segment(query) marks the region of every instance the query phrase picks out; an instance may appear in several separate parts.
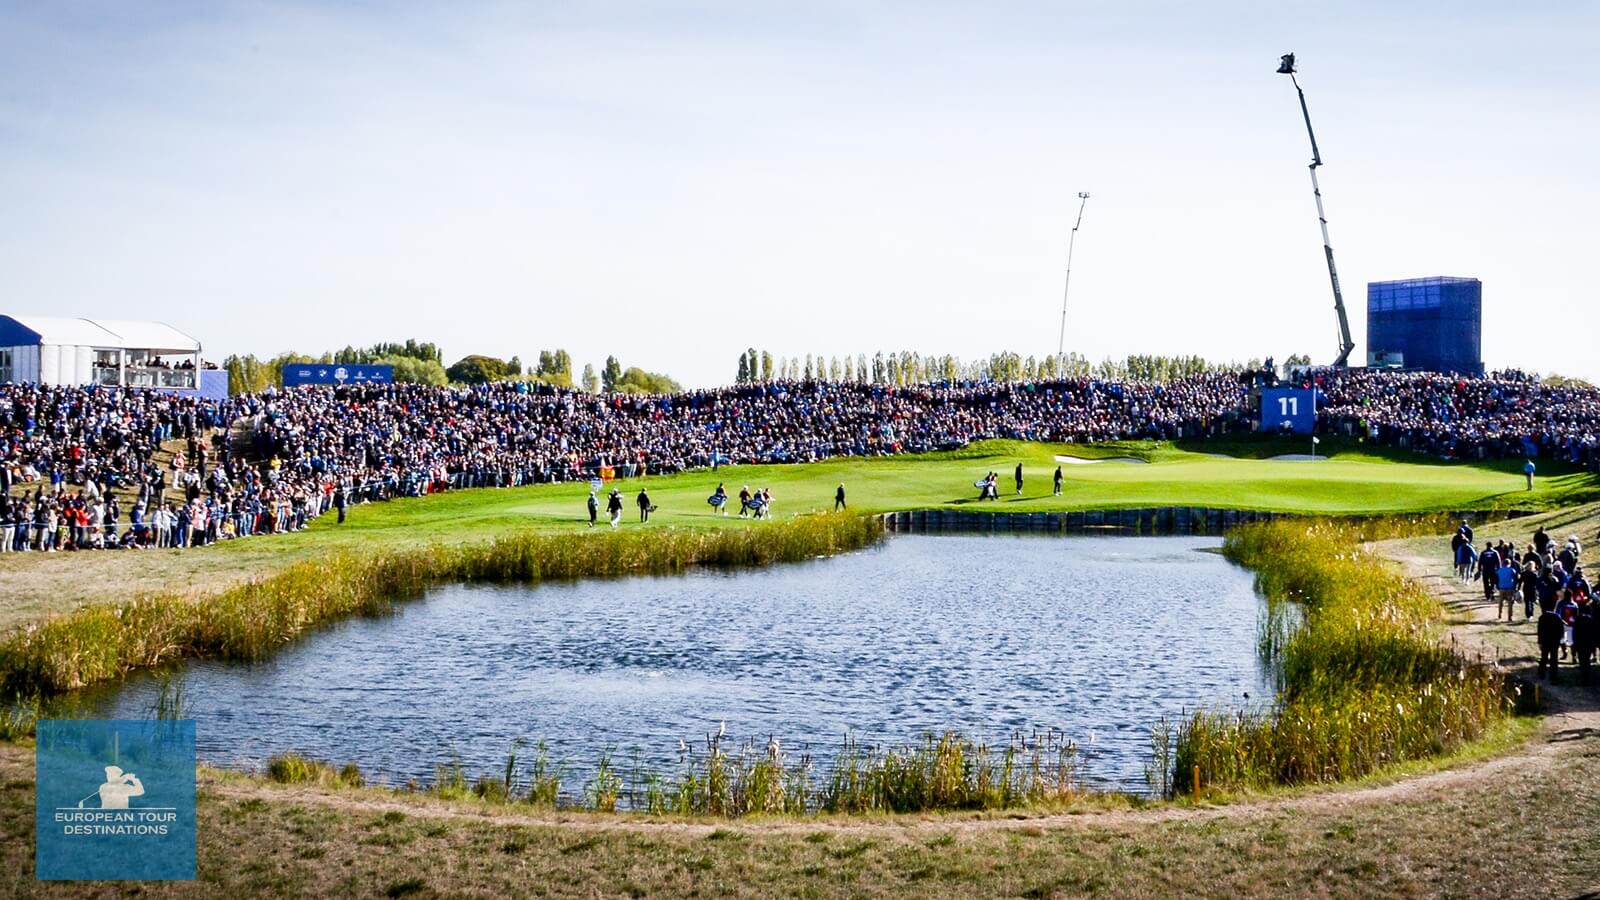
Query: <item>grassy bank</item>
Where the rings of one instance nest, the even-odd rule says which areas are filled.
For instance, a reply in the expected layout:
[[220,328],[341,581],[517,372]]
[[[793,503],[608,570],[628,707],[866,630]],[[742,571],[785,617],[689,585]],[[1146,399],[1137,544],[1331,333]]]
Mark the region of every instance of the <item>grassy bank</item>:
[[[1573,897],[1595,888],[1591,850],[1600,833],[1592,811],[1600,798],[1600,741],[1592,737],[1553,744],[1550,751],[1476,776],[1431,778],[1401,793],[1378,791],[1330,797],[1311,792],[1288,800],[1211,809],[1077,810],[1075,815],[929,816],[884,821],[856,819],[637,822],[602,816],[297,783],[286,787],[206,768],[199,775],[197,881],[139,884],[139,894],[160,897],[352,896],[369,897],[674,897],[1232,897],[1236,898],[1418,896]],[[0,744],[0,897],[123,896],[130,886],[34,882],[34,770],[31,749]]]
[[[1389,765],[1451,752],[1482,735],[1515,708],[1516,698],[1499,672],[1467,661],[1440,642],[1442,610],[1437,600],[1360,545],[1371,540],[1442,530],[1438,521],[1427,518],[1371,522],[1265,523],[1238,528],[1225,539],[1224,551],[1231,559],[1254,570],[1270,610],[1260,645],[1280,682],[1275,706],[1258,711],[1199,711],[1178,726],[1173,747],[1175,791],[1192,791],[1196,766],[1202,789],[1245,790],[1359,778]],[[1297,604],[1298,616],[1281,615],[1288,603]]]
[[556,534],[525,531],[474,544],[442,544],[363,554],[346,551],[321,559],[297,563],[276,574],[231,587],[201,601],[176,593],[158,594],[119,603],[82,607],[72,613],[13,632],[0,645],[0,692],[9,697],[57,693],[124,676],[131,671],[188,658],[257,659],[322,624],[350,615],[383,613],[396,601],[414,596],[439,581],[536,582],[542,580],[676,572],[693,565],[737,566],[801,560],[862,547],[880,538],[883,526],[874,518],[832,514],[800,517],[743,529],[611,531]]

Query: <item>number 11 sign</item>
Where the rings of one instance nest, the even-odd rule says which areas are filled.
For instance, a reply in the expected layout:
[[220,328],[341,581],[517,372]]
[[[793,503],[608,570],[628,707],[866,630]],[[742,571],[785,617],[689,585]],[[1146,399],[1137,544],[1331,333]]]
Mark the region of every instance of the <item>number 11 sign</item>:
[[1305,389],[1271,388],[1261,390],[1260,398],[1259,420],[1262,431],[1290,432],[1296,434],[1310,434],[1315,428],[1315,391]]

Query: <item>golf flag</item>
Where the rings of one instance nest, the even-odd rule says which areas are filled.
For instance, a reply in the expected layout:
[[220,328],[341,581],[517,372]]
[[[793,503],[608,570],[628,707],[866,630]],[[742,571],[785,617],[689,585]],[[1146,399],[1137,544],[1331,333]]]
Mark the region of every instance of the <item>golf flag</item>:
[[1320,439],[1314,436],[1313,435],[1312,440],[1313,445],[1317,445],[1320,444]]

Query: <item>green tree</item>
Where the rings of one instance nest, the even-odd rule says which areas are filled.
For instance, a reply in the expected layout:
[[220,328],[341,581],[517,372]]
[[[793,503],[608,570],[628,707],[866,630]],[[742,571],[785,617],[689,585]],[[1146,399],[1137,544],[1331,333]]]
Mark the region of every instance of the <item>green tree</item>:
[[748,362],[748,356],[741,352],[738,363],[736,379],[735,384],[741,385],[750,382]]
[[395,381],[401,383],[411,383],[442,386],[447,384],[449,379],[444,368],[437,360],[420,358],[411,356],[376,357],[372,362],[376,364],[384,364],[393,366],[393,376]]
[[383,358],[405,357],[440,363],[442,368],[442,353],[436,344],[408,339],[403,343],[377,343],[364,352],[365,358],[354,362],[371,362]]
[[770,382],[774,380],[774,361],[770,352],[766,351],[761,351],[761,380],[765,382]]
[[583,371],[582,380],[582,387],[585,392],[592,394],[597,393],[600,387],[598,378],[592,364],[586,364]]
[[615,356],[608,356],[604,364],[601,375],[601,385],[603,392],[612,393],[618,391],[618,385],[623,375],[623,370]]
[[628,367],[617,380],[616,392],[635,394],[669,394],[682,392],[681,385],[669,377],[659,373],[648,372],[637,367]]
[[228,372],[229,392],[233,395],[262,392],[278,382],[278,376],[269,363],[261,360],[252,355],[241,356],[233,355],[224,359],[223,368]]
[[479,384],[501,380],[507,376],[507,363],[497,358],[480,355],[469,355],[451,365],[446,371],[449,381],[456,383]]

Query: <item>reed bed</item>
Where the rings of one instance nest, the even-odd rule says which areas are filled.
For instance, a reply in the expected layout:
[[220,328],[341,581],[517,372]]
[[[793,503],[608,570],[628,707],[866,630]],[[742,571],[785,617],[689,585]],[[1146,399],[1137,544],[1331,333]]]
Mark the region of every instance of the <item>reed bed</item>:
[[0,696],[15,698],[58,694],[186,658],[260,659],[323,624],[353,615],[382,615],[397,601],[418,597],[428,586],[445,581],[516,582],[678,572],[695,565],[736,566],[798,561],[864,547],[882,538],[882,523],[874,518],[824,513],[744,528],[631,530],[557,534],[519,533],[476,544],[446,545],[364,554],[344,553],[293,565],[279,573],[196,599],[180,594],[145,596],[117,604],[84,607],[68,615],[24,628],[0,640]]
[[285,753],[272,756],[268,761],[265,774],[270,781],[283,784],[309,784],[330,787],[342,787],[357,788],[365,786],[365,779],[358,766],[352,762],[339,767],[295,753]]
[[1405,520],[1274,522],[1244,526],[1229,533],[1223,548],[1229,558],[1254,570],[1267,603],[1260,647],[1278,679],[1277,701],[1267,709],[1195,712],[1175,728],[1172,776],[1165,781],[1171,794],[1207,789],[1238,790],[1359,778],[1389,764],[1447,753],[1478,737],[1515,707],[1517,693],[1497,670],[1465,659],[1439,641],[1442,612],[1437,601],[1361,545],[1369,540],[1449,530],[1440,516]]
[[811,753],[790,754],[779,740],[733,742],[721,734],[709,735],[698,745],[681,744],[677,768],[667,772],[652,770],[636,759],[622,766],[613,748],[602,750],[582,782],[565,789],[566,765],[552,762],[543,742],[525,766],[517,744],[508,755],[502,774],[470,780],[456,756],[436,767],[433,781],[425,786],[412,781],[405,789],[447,799],[479,798],[488,802],[603,812],[628,810],[655,815],[734,818],[765,815],[862,814],[1008,809],[1063,805],[1092,793],[1083,786],[1083,767],[1076,744],[1059,731],[1014,732],[1004,744],[996,746],[951,732],[927,736],[919,743],[896,747],[868,746],[848,737],[826,766],[819,766]]

